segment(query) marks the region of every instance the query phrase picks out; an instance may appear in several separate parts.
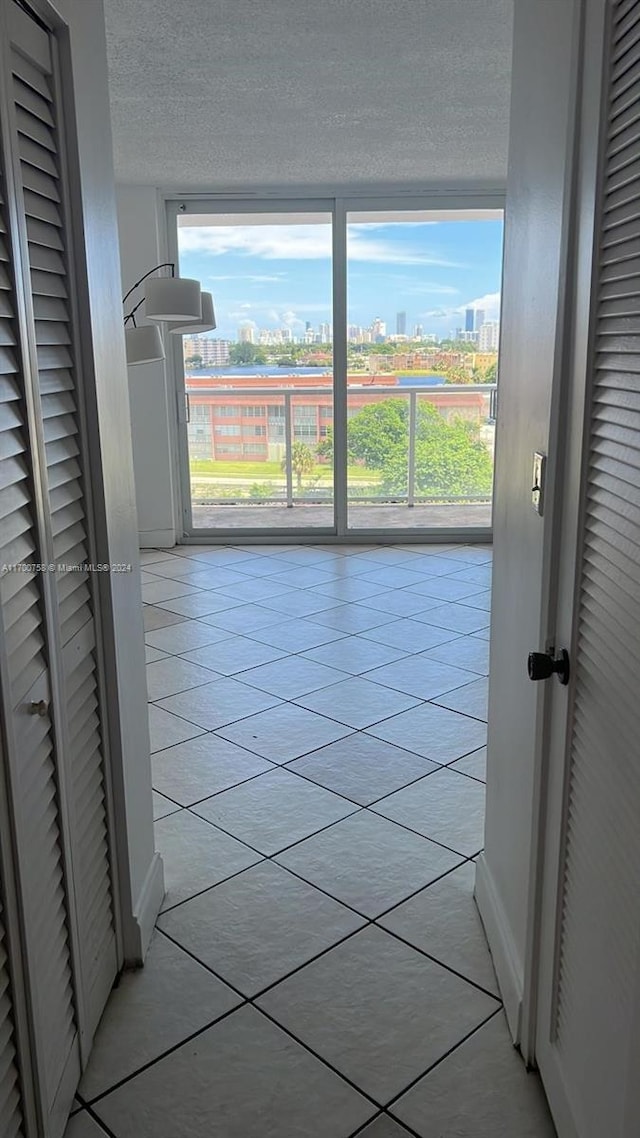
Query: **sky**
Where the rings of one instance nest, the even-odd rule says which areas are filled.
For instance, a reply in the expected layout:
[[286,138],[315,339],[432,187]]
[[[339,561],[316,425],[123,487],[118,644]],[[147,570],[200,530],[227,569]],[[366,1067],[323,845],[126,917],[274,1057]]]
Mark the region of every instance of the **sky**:
[[[396,313],[406,311],[409,334],[420,323],[425,333],[435,333],[442,339],[464,324],[464,309],[469,306],[484,309],[486,319],[499,319],[503,221],[495,220],[450,220],[431,222],[368,222],[348,225],[348,323],[368,327],[377,316],[386,322],[388,335],[396,332]],[[212,225],[179,227],[180,275],[199,279],[204,289],[213,293],[217,324],[214,337],[237,340],[239,324],[252,323],[255,329],[289,327],[299,337],[308,321],[315,330],[323,322],[331,323],[331,232],[330,223],[272,224],[273,214],[267,224],[216,224],[212,215]]]

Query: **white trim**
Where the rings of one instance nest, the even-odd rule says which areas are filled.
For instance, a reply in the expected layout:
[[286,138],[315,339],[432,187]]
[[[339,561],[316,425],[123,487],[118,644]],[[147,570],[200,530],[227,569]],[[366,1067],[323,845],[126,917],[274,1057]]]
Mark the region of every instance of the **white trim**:
[[165,529],[159,530],[139,531],[139,549],[160,548],[171,548],[175,546],[177,542],[177,538],[174,530]]
[[[173,523],[173,544],[179,541],[185,529],[182,510],[182,481],[180,463],[179,421],[174,412],[175,405],[174,396],[176,389],[175,367],[176,351],[182,352],[182,336],[169,336],[168,329],[165,328],[164,335],[165,346],[168,340],[173,341],[173,352],[168,350],[163,371],[164,375],[165,395],[167,402],[168,441],[173,471],[171,479]],[[171,261],[177,262],[177,232],[175,238],[176,244],[175,249],[171,241],[166,205],[163,200],[161,192],[157,190],[155,195],[156,199],[156,208],[155,213],[159,263]]]
[[214,530],[195,531],[184,536],[177,544],[198,546],[203,544],[225,546],[251,543],[256,545],[281,543],[301,545],[307,544],[364,545],[377,544],[381,545],[438,544],[459,542],[463,544],[492,544],[493,536],[490,528],[476,529],[465,529],[462,539],[460,530],[447,528],[433,529],[389,529],[384,531],[355,529],[339,535],[326,528],[318,527],[312,530],[272,529],[254,530],[237,528],[219,533]]
[[223,199],[234,202],[264,200],[325,198],[357,199],[361,198],[403,200],[407,198],[416,198],[422,201],[430,196],[435,199],[448,198],[456,195],[464,199],[487,196],[492,196],[504,203],[506,192],[505,182],[478,181],[474,182],[410,183],[403,185],[385,183],[292,185],[284,186],[265,186],[252,189],[240,189],[232,187],[216,189],[204,186],[201,190],[193,189],[183,193],[174,189],[159,189],[159,195],[163,201],[182,200],[186,201],[201,200],[213,201]]
[[474,894],[491,953],[500,991],[504,1004],[505,1011],[514,1044],[519,1045],[521,1036],[521,1023],[524,982],[523,970],[499,893],[483,854],[477,860],[476,878]]
[[143,965],[157,918],[165,895],[164,868],[161,855],[156,851],[150,865],[133,913],[126,921],[125,938],[125,952],[124,965],[129,968]]
[[337,536],[344,536],[348,530],[348,464],[347,460],[348,406],[348,347],[347,343],[348,301],[347,276],[345,269],[347,265],[347,233],[346,212],[343,201],[336,199],[334,203],[332,231],[332,265],[333,373],[333,465],[334,475],[333,500],[335,532]]
[[[184,215],[315,213],[330,215],[332,223],[332,308],[334,329],[348,323],[347,273],[348,259],[346,228],[350,213],[432,211],[462,211],[469,209],[505,212],[505,188],[479,184],[473,185],[403,187],[349,187],[338,193],[336,185],[322,190],[317,187],[274,187],[260,191],[183,193],[158,190],[158,202],[164,202],[164,230],[162,241],[168,261],[179,264],[178,217]],[[177,336],[166,362],[168,385],[176,394],[176,414],[169,415],[172,452],[175,444],[174,458],[182,528],[175,533],[177,542],[204,543],[283,539],[301,541],[377,541],[397,543],[401,541],[491,541],[492,527],[439,529],[435,527],[357,531],[349,528],[346,457],[347,397],[346,382],[347,376],[346,341],[334,343],[333,370],[334,436],[334,523],[332,527],[312,529],[283,528],[223,530],[218,533],[212,528],[196,530],[193,524],[190,484],[188,439],[182,407],[183,392],[182,341]]]

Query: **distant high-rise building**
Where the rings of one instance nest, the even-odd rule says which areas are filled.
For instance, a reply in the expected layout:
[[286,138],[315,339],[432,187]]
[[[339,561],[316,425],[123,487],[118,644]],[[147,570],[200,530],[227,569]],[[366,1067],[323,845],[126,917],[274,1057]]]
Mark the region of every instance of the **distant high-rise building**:
[[479,331],[482,326],[485,322],[485,310],[477,308],[479,309],[475,309],[475,317],[474,330]]
[[186,362],[191,358],[201,358],[203,367],[225,366],[229,361],[229,341],[202,336],[184,337],[183,344],[184,358]]
[[253,324],[247,322],[240,325],[238,329],[238,339],[240,343],[248,343],[252,344],[255,343],[255,332]]
[[469,307],[465,311],[465,324],[464,331],[468,333],[469,332],[473,332],[475,329],[475,312],[473,308]]
[[424,334],[423,325],[419,323],[414,326],[414,338],[418,339],[422,338]]
[[478,337],[478,345],[481,352],[493,352],[498,351],[499,341],[499,321],[486,321],[480,326]]
[[311,322],[306,320],[305,325],[305,331],[308,332],[311,330],[312,326]]
[[397,313],[396,318],[396,335],[406,335],[407,316],[406,311],[402,311]]
[[320,342],[324,344],[328,344],[331,343],[331,325],[327,322],[319,324]]
[[370,329],[374,342],[383,342],[386,336],[386,322],[381,319],[382,318],[376,317],[373,322]]

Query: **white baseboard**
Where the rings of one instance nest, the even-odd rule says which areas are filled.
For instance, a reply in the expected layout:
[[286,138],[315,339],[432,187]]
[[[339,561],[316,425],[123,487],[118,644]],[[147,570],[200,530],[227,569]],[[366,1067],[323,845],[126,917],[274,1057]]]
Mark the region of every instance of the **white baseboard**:
[[176,544],[176,537],[174,529],[161,529],[163,530],[139,531],[139,547],[142,549],[155,548],[173,548]]
[[125,933],[124,956],[124,967],[139,967],[144,961],[149,945],[157,917],[165,895],[164,870],[161,855],[156,852],[152,860],[133,914],[133,919]]
[[521,1022],[523,996],[523,974],[511,932],[496,885],[483,855],[479,856],[477,863],[475,889],[475,897],[488,941],[509,1026],[514,1044],[520,1044]]

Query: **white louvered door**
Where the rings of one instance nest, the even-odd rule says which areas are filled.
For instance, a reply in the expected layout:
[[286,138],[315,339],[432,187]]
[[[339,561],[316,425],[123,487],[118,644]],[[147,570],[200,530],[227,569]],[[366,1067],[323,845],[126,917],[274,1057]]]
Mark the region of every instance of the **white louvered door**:
[[[558,614],[558,628],[571,627],[572,679],[568,701],[560,689],[554,689],[549,776],[549,799],[536,1054],[561,1138],[637,1138],[640,1115],[640,1072],[632,1059],[640,1035],[640,624],[640,0],[609,0],[600,16],[605,45],[601,108],[602,138],[593,164],[598,170],[592,262],[591,310],[585,388],[573,412],[584,412],[581,494],[575,548],[567,534],[559,597],[567,610],[570,587],[575,608]],[[582,165],[581,178],[596,178]]]
[[[10,991],[0,923],[0,1122],[6,1106],[10,1138],[60,1138],[95,1029],[118,971],[99,656],[99,617],[94,579],[87,566],[94,562],[81,360],[76,342],[77,318],[63,103],[55,37],[11,0],[0,0],[3,88],[0,159],[0,705],[2,724],[0,743],[18,895],[19,927],[11,930],[25,965],[22,980],[29,1013],[29,1040],[23,1032],[18,1063],[12,1029]],[[22,1130],[18,1066],[24,1077],[21,1086],[27,1117]],[[37,1124],[30,1119],[30,1101],[37,1104]]]
[[99,679],[96,656],[95,592],[90,571],[80,568],[93,560],[82,426],[81,373],[74,346],[73,280],[70,261],[67,191],[61,169],[64,138],[54,72],[55,44],[14,5],[12,9],[13,36],[11,61],[17,152],[16,175],[24,213],[29,287],[28,304],[35,351],[33,369],[43,437],[43,480],[48,499],[51,559],[57,568],[51,583],[56,619],[55,634],[61,658],[60,696],[64,709],[64,739],[70,840],[79,943],[78,960],[82,981],[83,1033],[92,1036],[117,971],[105,784],[103,744],[99,705]]

